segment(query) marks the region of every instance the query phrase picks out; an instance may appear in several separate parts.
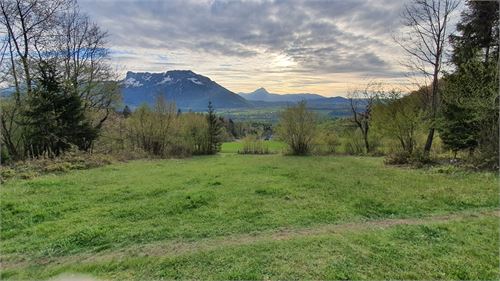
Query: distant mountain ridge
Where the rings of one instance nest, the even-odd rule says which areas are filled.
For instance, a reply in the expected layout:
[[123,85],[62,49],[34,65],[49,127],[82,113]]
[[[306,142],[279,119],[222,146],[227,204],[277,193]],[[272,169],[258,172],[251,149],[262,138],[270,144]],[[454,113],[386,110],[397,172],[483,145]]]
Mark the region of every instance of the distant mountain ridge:
[[316,94],[305,93],[293,94],[281,94],[283,95],[270,93],[264,88],[262,87],[250,93],[237,93],[241,96],[248,100],[253,101],[277,102],[298,102],[304,100],[308,101],[309,100],[321,99],[325,99],[326,97]]
[[240,96],[232,92],[208,78],[208,77],[197,74],[189,70],[173,70],[162,73],[136,72],[128,71],[125,78],[122,82],[122,93],[124,103],[131,106],[137,106],[144,103],[153,104],[157,95],[162,95],[169,101],[175,102],[177,106],[182,109],[203,110],[207,108],[208,102],[211,101],[216,108],[241,108],[252,107],[252,104]]
[[237,110],[256,109],[271,109],[276,110],[296,103],[303,100],[307,100],[307,107],[313,110],[330,111],[330,116],[348,116],[348,99],[341,97],[326,97],[315,94],[287,94],[281,95],[273,94],[262,88],[248,94],[241,93],[237,94],[225,88],[209,78],[189,70],[174,70],[161,73],[139,72],[127,72],[125,79],[121,81],[121,89],[124,103],[133,109],[142,104],[154,105],[157,95],[161,95],[171,102],[175,102],[177,107],[184,111],[190,110],[195,111],[206,111],[210,100],[216,109],[233,109]]

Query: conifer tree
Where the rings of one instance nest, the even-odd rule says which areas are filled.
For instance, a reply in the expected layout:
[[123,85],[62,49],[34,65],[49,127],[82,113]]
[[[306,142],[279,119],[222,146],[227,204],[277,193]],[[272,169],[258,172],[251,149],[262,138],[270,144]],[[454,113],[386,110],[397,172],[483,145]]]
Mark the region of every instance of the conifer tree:
[[215,110],[210,100],[208,104],[207,124],[208,122],[207,139],[207,143],[206,154],[214,154],[221,150],[220,149],[222,142],[222,125],[219,120],[215,113]]

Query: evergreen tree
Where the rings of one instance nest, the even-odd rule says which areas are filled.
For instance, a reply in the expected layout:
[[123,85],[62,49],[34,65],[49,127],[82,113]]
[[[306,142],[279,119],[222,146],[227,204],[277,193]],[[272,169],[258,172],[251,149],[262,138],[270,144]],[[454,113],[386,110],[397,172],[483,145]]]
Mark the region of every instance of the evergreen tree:
[[124,118],[128,118],[132,113],[131,109],[127,106],[129,105],[125,105],[124,109],[123,109],[122,113],[124,117]]
[[483,62],[487,63],[498,60],[499,43],[498,39],[499,31],[499,5],[498,1],[467,1],[467,8],[462,14],[461,20],[457,25],[457,29],[459,35],[450,36],[450,40],[454,48],[452,60],[455,65],[459,66],[476,57],[480,57]]
[[495,64],[486,64],[478,60],[470,60],[469,62],[461,64],[455,73],[445,76],[445,87],[442,98],[442,117],[440,121],[440,136],[444,143],[453,151],[468,149],[471,152],[477,147],[482,155],[488,155],[489,160],[481,162],[492,167],[497,167],[499,151],[499,125],[498,121],[499,117],[499,92],[498,70]]
[[219,119],[216,115],[212,104],[209,100],[208,106],[207,123],[208,123],[207,138],[207,143],[206,154],[214,154],[221,150],[220,149],[222,142],[222,125]]
[[472,153],[476,148],[479,152],[481,165],[493,168],[498,167],[499,144],[499,86],[498,70],[499,32],[498,28],[499,18],[499,3],[495,1],[468,1],[466,10],[462,13],[462,17],[456,28],[460,34],[450,37],[453,47],[453,54],[452,61],[456,68],[455,72],[444,76],[445,88],[442,98],[442,115],[439,126],[441,139],[454,152],[467,149]]
[[84,113],[80,97],[74,92],[69,90],[60,82],[60,78],[54,66],[46,62],[42,62],[39,67],[39,75],[35,90],[27,97],[27,107],[23,113],[24,119],[28,129],[26,135],[26,150],[34,157],[42,155],[46,155],[50,157],[58,156],[70,148],[71,144],[77,145],[79,149],[88,150],[93,142],[97,137],[97,132],[86,119]]
[[478,144],[478,134],[479,130],[478,121],[473,117],[473,112],[464,107],[452,102],[451,103],[445,102],[442,106],[442,119],[439,128],[440,136],[445,146],[454,152],[456,159],[456,153],[461,150],[468,150],[472,153]]

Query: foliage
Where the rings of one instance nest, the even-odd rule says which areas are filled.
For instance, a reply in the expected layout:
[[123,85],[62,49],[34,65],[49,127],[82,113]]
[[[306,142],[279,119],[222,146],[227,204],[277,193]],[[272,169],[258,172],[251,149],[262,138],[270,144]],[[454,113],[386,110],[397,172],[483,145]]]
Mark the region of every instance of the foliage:
[[34,178],[43,174],[58,173],[62,173],[74,170],[80,170],[94,168],[107,165],[122,159],[117,159],[113,156],[102,154],[92,154],[79,151],[76,147],[72,147],[68,152],[61,156],[56,158],[41,158],[24,161],[19,161],[0,167],[0,182],[4,182],[7,180],[17,178]]
[[450,37],[453,44],[453,60],[456,70],[445,76],[445,89],[442,99],[443,107],[440,130],[441,137],[446,146],[456,153],[461,150],[469,150],[472,162],[475,162],[478,167],[494,169],[499,169],[499,114],[498,110],[499,106],[498,49],[499,49],[498,14],[499,7],[498,3],[469,1],[468,8],[464,12],[457,28],[460,33]]
[[372,117],[373,125],[376,131],[380,132],[383,136],[397,140],[400,146],[400,149],[411,155],[416,145],[416,135],[422,127],[423,117],[424,114],[422,105],[421,98],[418,94],[412,94],[402,97],[401,93],[393,91],[387,95],[383,102],[374,106]]
[[[43,154],[57,155],[64,152],[70,143],[78,145],[81,149],[89,150],[120,96],[119,87],[114,73],[108,62],[109,54],[106,44],[106,33],[85,14],[79,11],[77,1],[67,0],[54,0],[22,1],[6,0],[0,2],[0,25],[5,32],[2,38],[3,46],[2,63],[0,69],[2,73],[2,83],[14,90],[10,99],[2,98],[2,109],[0,120],[2,135],[2,143],[6,148],[11,159],[19,160]],[[47,89],[47,84],[41,86],[37,78],[46,76],[48,64],[57,74],[58,86]],[[72,130],[78,120],[82,120],[82,114],[85,119],[77,130]],[[57,101],[57,106],[50,106],[50,101]],[[56,120],[64,123],[54,126]]]
[[188,152],[182,142],[180,121],[177,115],[177,111],[175,104],[167,102],[163,96],[158,96],[154,108],[150,109],[147,105],[140,106],[127,120],[129,131],[129,135],[134,145],[153,155],[162,157],[175,156],[188,156]]
[[[443,98],[443,107],[444,105],[441,133],[443,142],[454,151],[465,149],[472,150],[476,148],[490,155],[499,155],[498,146],[499,142],[498,129],[499,126],[498,121],[499,116],[498,109],[499,105],[498,70],[495,65],[485,65],[479,61],[469,61],[468,63],[462,64],[456,72],[446,77],[446,88]],[[494,158],[489,161],[493,168],[498,167],[498,158]]]
[[220,151],[220,147],[223,141],[222,135],[223,133],[223,127],[218,117],[216,116],[215,111],[211,102],[209,102],[208,107],[208,113],[206,116],[208,125],[207,132],[207,140],[206,147],[203,154],[214,154]]
[[460,0],[414,0],[407,3],[404,7],[402,15],[403,22],[406,28],[403,31],[403,36],[396,41],[408,55],[408,59],[404,62],[413,73],[418,80],[423,80],[425,86],[421,88],[428,89],[426,108],[429,113],[429,131],[424,147],[424,154],[428,157],[431,150],[434,139],[436,120],[438,116],[440,102],[440,89],[439,82],[445,62],[444,60],[448,42],[447,38],[451,29],[449,25],[453,17],[454,12],[459,6]]
[[123,110],[122,113],[124,118],[128,118],[132,113],[131,109],[127,106],[129,105],[126,105]]
[[255,136],[247,136],[241,140],[242,144],[242,146],[241,150],[237,150],[239,154],[269,154],[270,152],[268,144],[264,141]]
[[77,145],[79,149],[86,151],[89,150],[92,143],[97,137],[97,132],[85,117],[80,97],[69,89],[65,88],[60,79],[61,79],[53,65],[45,63],[40,65],[38,82],[34,92],[27,97],[27,109],[22,113],[26,132],[25,139],[26,150],[31,157],[38,157],[42,155],[46,155],[52,157],[58,156],[68,150],[72,144]]
[[457,26],[457,30],[459,34],[452,34],[450,37],[453,48],[452,62],[456,65],[459,66],[472,60],[480,59],[486,64],[491,63],[495,64],[498,60],[499,44],[498,40],[499,36],[499,4],[495,1],[466,1],[467,8],[462,13],[461,19]]
[[[226,142],[222,144],[221,149],[221,153],[238,153],[238,152],[243,150],[243,142],[241,141],[235,141],[231,142]],[[264,141],[266,146],[268,149],[270,154],[279,153],[281,153],[286,150],[287,146],[286,144],[280,141],[272,140],[267,140],[269,141]]]
[[190,113],[185,113],[180,116],[182,127],[183,143],[188,146],[188,150],[195,154],[195,155],[206,154],[207,149],[208,137],[208,125],[207,118],[204,114]]
[[278,126],[279,137],[288,145],[291,153],[297,155],[305,155],[311,152],[316,131],[316,117],[314,113],[306,108],[306,102],[303,101],[294,106],[289,107],[282,112],[280,116],[280,122]]
[[0,162],[4,163],[10,160],[15,161],[23,159],[25,156],[25,150],[26,146],[24,142],[24,127],[22,124],[22,116],[21,111],[22,109],[16,101],[14,97],[2,97],[0,100],[0,130],[2,157]]

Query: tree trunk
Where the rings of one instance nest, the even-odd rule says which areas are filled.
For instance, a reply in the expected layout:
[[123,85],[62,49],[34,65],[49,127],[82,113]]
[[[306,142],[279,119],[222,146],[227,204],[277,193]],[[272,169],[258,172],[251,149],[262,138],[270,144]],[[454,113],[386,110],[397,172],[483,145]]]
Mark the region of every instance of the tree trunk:
[[429,131],[428,135],[424,149],[424,156],[429,156],[433,141],[435,129],[434,127],[437,114],[439,100],[438,83],[439,68],[441,55],[441,51],[438,51],[438,56],[436,56],[436,60],[434,66],[433,80],[432,84],[431,107],[431,127]]
[[429,131],[425,145],[424,150],[424,154],[425,156],[429,156],[429,155],[431,148],[433,140],[434,134],[435,129],[433,128],[432,127]]
[[364,136],[364,141],[367,155],[369,152],[370,154],[370,148],[368,138],[368,132],[365,132],[363,136]]

